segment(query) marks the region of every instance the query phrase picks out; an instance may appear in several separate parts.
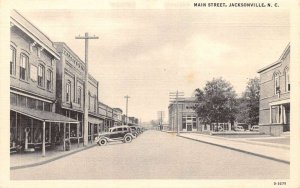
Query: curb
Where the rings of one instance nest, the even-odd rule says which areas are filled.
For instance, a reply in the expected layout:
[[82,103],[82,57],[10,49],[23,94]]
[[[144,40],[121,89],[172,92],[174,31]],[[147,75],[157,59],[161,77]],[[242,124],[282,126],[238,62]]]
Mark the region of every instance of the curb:
[[262,142],[256,141],[253,139],[252,141],[242,140],[237,140],[221,137],[217,137],[208,135],[204,135],[199,133],[191,133],[194,134],[198,134],[202,136],[211,138],[216,139],[231,141],[236,142],[241,142],[249,144],[257,145],[266,146],[285,149],[290,149],[290,147],[289,146],[281,145],[277,145],[277,144],[275,145],[271,143]]
[[93,145],[88,146],[81,149],[76,150],[72,152],[68,153],[67,154],[58,156],[47,160],[35,163],[23,165],[18,166],[10,167],[10,170],[13,170],[25,168],[33,167],[49,163],[54,161],[68,156],[74,154],[91,148],[95,146],[97,146],[97,144],[93,144]]
[[279,162],[283,163],[288,164],[290,165],[290,161],[280,159],[272,157],[265,155],[252,152],[251,152],[244,150],[231,147],[222,145],[220,144],[216,144],[214,143],[201,140],[199,140],[192,138],[182,136],[178,135],[176,136],[187,139],[196,141],[212,145],[228,149],[235,151],[236,151],[252,155],[267,159],[273,160]]

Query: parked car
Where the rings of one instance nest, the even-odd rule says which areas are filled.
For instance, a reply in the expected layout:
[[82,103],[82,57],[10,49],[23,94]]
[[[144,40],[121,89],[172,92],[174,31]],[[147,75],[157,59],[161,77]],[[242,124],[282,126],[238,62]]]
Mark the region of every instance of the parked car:
[[99,145],[102,146],[107,144],[108,142],[121,141],[125,143],[129,143],[133,140],[132,139],[136,138],[132,133],[132,131],[130,127],[125,125],[126,126],[121,126],[113,127],[109,129],[109,132],[101,133],[95,138],[95,142]]
[[245,131],[243,127],[241,126],[236,126],[235,129],[235,131],[242,132],[240,131]]
[[250,130],[250,131],[259,132],[259,126],[257,125],[253,125]]
[[249,132],[250,126],[250,125],[246,123],[239,123],[235,126],[239,126],[243,128],[244,130],[242,131],[244,131],[248,130]]
[[130,126],[130,128],[132,132],[132,133],[136,138],[140,133],[139,128],[136,126]]

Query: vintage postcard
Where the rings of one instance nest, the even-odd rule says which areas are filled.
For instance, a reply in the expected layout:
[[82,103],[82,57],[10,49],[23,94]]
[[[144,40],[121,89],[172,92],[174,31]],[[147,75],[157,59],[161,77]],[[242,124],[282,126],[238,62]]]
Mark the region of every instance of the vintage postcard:
[[1,56],[3,60],[1,72],[1,99],[3,103],[1,134],[1,154],[2,162],[0,187],[75,187],[259,187],[300,187],[299,176],[299,57],[299,1],[254,1],[250,0],[234,1],[127,1],[87,1],[38,2],[32,1],[1,1]]

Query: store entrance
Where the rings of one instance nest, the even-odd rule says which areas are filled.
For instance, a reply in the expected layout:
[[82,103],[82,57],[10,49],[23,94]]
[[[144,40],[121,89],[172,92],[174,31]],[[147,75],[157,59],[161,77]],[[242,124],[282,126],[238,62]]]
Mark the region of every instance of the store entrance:
[[283,104],[284,114],[283,128],[283,132],[287,132],[290,131],[290,103],[286,103],[288,104]]

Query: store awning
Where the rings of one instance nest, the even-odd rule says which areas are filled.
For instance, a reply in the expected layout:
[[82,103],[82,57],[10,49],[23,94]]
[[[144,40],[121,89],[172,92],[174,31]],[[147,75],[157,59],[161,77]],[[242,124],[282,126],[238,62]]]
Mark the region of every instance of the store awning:
[[67,123],[79,123],[79,121],[62,115],[52,112],[36,110],[18,106],[12,106],[11,104],[10,109],[11,110],[29,117],[42,121],[50,122]]
[[88,116],[88,122],[94,124],[99,124],[103,121],[99,119],[91,116]]

